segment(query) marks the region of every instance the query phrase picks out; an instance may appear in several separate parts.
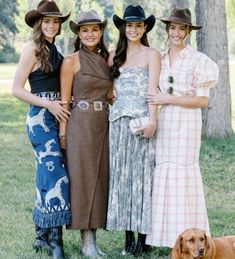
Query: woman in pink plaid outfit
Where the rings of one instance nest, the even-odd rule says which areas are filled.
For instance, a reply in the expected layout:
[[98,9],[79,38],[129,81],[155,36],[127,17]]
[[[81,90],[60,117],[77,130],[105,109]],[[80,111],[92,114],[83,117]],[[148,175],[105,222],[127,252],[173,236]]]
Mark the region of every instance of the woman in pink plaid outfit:
[[201,128],[202,124],[201,109],[207,107],[210,88],[214,86],[218,79],[218,65],[205,55],[195,50],[185,43],[186,40],[192,30],[200,29],[203,26],[192,25],[190,9],[174,9],[168,19],[159,19],[166,24],[166,29],[170,46],[168,50],[162,53],[161,58],[162,65],[159,83],[159,92],[154,95],[148,95],[148,101],[150,104],[161,105],[159,114],[157,135],[156,142],[156,165],[154,176],[152,199],[152,219],[151,234],[147,235],[146,243],[155,246],[162,246],[173,247],[178,236],[185,229],[194,227],[203,229],[210,234],[202,180],[199,165],[199,154],[201,142]]

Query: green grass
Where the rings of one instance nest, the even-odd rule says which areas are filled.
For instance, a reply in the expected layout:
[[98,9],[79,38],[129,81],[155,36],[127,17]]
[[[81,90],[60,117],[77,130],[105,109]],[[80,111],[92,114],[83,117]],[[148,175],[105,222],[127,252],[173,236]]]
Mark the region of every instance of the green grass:
[[[34,227],[31,216],[33,205],[34,188],[35,166],[33,153],[29,142],[25,133],[25,122],[28,105],[17,100],[10,95],[10,82],[4,88],[0,82],[0,105],[1,109],[0,118],[0,176],[1,174],[0,187],[1,192],[0,199],[0,258],[7,259],[17,259],[48,258],[47,253],[37,254],[32,250],[32,242],[34,238]],[[201,151],[200,162],[204,184],[209,219],[212,235],[215,236],[235,234],[235,179],[234,175],[235,169],[235,134],[225,139],[213,139],[207,138],[203,139]],[[132,258],[119,255],[124,241],[124,232],[111,232],[99,230],[97,235],[98,243],[102,249],[108,254],[107,258]],[[79,231],[68,231],[64,230],[64,242],[66,258],[76,259],[81,257],[79,253]],[[158,249],[154,248],[150,256],[145,258],[168,258],[169,249],[165,248]],[[232,94],[235,98],[235,79],[233,75],[231,79],[232,85]],[[233,114],[235,114],[235,105],[233,102]],[[15,71],[14,66],[10,66],[10,70]],[[3,71],[1,65],[0,71]],[[232,121],[235,122],[234,116]],[[10,77],[7,72],[6,75]]]
[[16,70],[16,64],[0,64],[1,69],[0,70],[0,79],[11,79],[14,74]]

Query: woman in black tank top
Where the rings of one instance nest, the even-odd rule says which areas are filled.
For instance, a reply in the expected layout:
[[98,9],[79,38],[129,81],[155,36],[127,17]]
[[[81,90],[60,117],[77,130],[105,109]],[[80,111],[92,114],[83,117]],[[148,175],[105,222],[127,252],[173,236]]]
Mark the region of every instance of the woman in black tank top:
[[[27,42],[22,52],[14,80],[12,90],[12,94],[19,99],[30,104],[29,112],[27,118],[27,132],[35,154],[36,164],[35,203],[33,213],[33,220],[35,224],[36,232],[36,237],[33,246],[36,251],[40,250],[45,247],[53,254],[53,258],[59,259],[64,258],[62,235],[62,226],[70,223],[71,219],[68,182],[68,177],[61,150],[59,143],[58,130],[58,121],[67,120],[70,112],[61,105],[65,102],[60,102],[60,83],[59,74],[63,56],[58,52],[54,42],[56,35],[60,34],[61,24],[68,19],[69,15],[63,16],[55,2],[47,0],[42,0],[38,5],[36,10],[32,10],[25,14],[25,20],[26,24],[33,28],[33,36],[31,41]],[[31,92],[25,89],[25,82],[29,80]]]

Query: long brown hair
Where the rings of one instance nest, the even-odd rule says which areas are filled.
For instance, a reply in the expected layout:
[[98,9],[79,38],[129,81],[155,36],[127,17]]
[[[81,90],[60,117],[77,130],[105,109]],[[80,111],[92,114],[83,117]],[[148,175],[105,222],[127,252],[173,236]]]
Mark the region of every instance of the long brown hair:
[[[53,71],[52,63],[51,65],[49,58],[50,54],[48,47],[46,45],[46,41],[44,37],[44,35],[41,29],[42,19],[44,18],[40,18],[34,23],[33,32],[33,36],[32,38],[36,45],[35,55],[40,64],[40,69],[44,72],[48,73]],[[61,24],[60,22],[60,27],[58,32],[57,35],[59,35],[61,30]],[[55,39],[54,37],[53,41],[53,43]]]

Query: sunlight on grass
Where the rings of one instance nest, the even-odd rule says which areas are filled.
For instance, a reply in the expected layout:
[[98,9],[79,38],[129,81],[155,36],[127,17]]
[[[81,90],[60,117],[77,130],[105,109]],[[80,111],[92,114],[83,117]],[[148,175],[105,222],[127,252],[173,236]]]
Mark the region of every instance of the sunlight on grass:
[[17,68],[17,64],[0,64],[0,79],[12,79],[14,74],[15,74],[16,68]]

